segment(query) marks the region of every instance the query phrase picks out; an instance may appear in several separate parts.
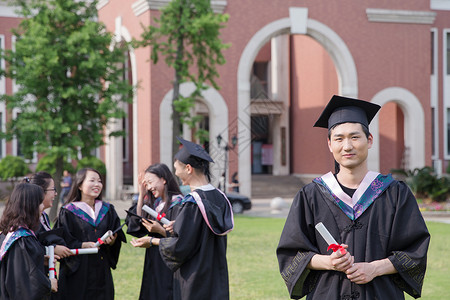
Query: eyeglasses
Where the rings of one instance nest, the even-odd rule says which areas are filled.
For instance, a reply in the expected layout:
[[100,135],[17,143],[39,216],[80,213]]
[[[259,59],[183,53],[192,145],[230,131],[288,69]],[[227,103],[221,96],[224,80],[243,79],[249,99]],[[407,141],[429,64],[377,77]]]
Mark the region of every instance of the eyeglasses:
[[55,191],[56,193],[56,188],[51,188],[49,189],[44,190],[46,191]]

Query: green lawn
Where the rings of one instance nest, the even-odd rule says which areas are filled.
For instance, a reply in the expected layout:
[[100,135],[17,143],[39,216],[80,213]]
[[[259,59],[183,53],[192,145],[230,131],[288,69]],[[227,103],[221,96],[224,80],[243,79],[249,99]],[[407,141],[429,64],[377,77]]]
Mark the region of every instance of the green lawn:
[[[246,299],[289,299],[286,287],[279,273],[275,251],[285,220],[272,218],[254,218],[242,216],[235,216],[235,229],[229,234],[227,255],[228,259],[231,300]],[[450,288],[447,271],[450,265],[450,258],[447,253],[450,246],[450,225],[432,222],[426,223],[432,236],[428,259],[428,265],[423,292],[423,300],[445,299]],[[141,282],[144,253],[144,249],[134,248],[128,243],[123,245],[120,259],[117,269],[113,271],[116,293],[116,299],[124,300],[129,299],[138,299]]]

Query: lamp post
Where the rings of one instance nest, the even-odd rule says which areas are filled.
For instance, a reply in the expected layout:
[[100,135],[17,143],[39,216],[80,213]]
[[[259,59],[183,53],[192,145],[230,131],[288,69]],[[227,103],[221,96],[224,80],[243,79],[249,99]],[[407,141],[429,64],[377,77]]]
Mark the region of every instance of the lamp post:
[[[226,193],[227,172],[228,162],[228,152],[230,149],[234,149],[237,143],[237,137],[238,136],[234,135],[231,140],[232,146],[229,145],[227,141],[225,141],[225,145],[223,149],[225,150],[225,156],[224,169],[223,176],[224,174],[223,192]],[[216,137],[217,141],[218,147],[221,148],[221,143],[223,139],[221,135],[220,134]]]

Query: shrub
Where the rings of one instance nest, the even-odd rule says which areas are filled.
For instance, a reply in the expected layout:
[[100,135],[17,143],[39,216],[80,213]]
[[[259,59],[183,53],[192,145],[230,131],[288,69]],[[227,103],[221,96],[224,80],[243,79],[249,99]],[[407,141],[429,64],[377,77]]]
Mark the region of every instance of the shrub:
[[14,156],[10,155],[6,155],[0,162],[0,178],[3,180],[11,180],[11,179],[27,175],[31,172],[28,166],[28,165],[22,157]]
[[407,177],[407,182],[413,192],[415,193],[416,197],[430,198],[436,201],[445,201],[450,194],[450,181],[447,177],[443,177],[439,178],[435,173],[432,167],[427,166],[422,168],[417,168],[411,171],[406,171]]

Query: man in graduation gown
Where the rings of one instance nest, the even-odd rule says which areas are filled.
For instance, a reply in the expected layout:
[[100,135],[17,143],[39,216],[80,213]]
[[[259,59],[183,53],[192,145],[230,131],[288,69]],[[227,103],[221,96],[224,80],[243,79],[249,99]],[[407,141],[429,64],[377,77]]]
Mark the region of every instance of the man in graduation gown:
[[190,185],[192,191],[182,201],[178,216],[173,224],[174,237],[151,240],[154,245],[159,244],[159,248],[162,259],[171,270],[175,272],[173,287],[174,299],[193,300],[206,299],[210,300],[217,299],[229,299],[229,289],[228,272],[226,256],[227,240],[226,234],[232,230],[234,225],[233,215],[229,201],[225,195],[209,183],[210,176],[209,171],[209,162],[214,162],[201,146],[179,138],[184,147],[175,155],[175,173],[185,185]]
[[[337,96],[333,97],[314,126],[328,128],[328,144],[338,167],[335,174],[330,173],[323,175],[301,189],[295,197],[284,227],[277,250],[280,271],[292,299],[298,299],[307,295],[306,299],[359,299],[404,299],[404,291],[416,298],[420,297],[426,268],[426,258],[430,237],[415,198],[405,183],[394,180],[391,175],[383,175],[367,170],[367,159],[368,149],[372,146],[373,138],[368,129],[368,125],[380,107],[369,102]],[[319,221],[323,223],[340,246],[342,250],[330,253],[327,249],[329,246],[315,228]]]

